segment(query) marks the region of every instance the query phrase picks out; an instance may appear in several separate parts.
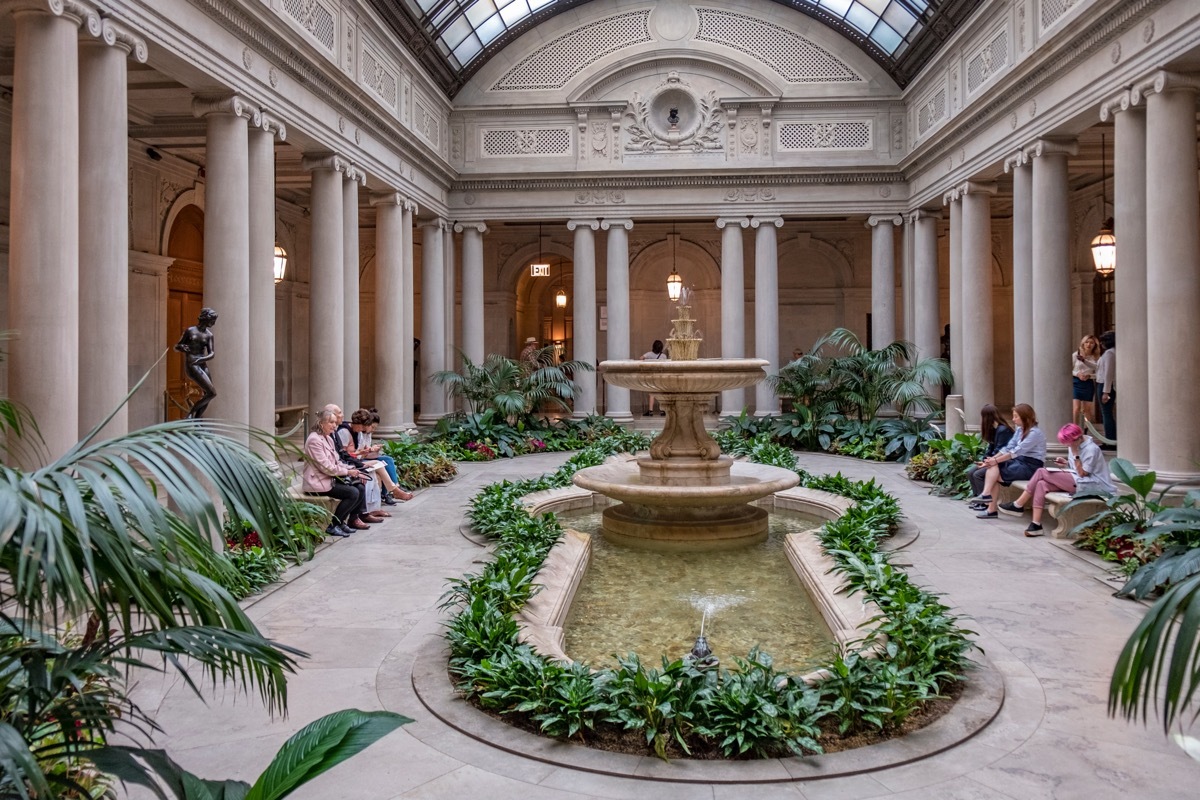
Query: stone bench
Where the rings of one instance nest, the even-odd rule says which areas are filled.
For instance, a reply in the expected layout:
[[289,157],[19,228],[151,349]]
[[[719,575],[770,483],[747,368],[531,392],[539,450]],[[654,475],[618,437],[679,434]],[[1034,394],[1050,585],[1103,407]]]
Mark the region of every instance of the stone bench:
[[[1079,524],[1105,508],[1105,501],[1099,498],[1086,500],[1068,511],[1065,507],[1074,500],[1074,496],[1063,492],[1048,492],[1045,498],[1045,512],[1055,519],[1057,524],[1049,534],[1055,538],[1070,538],[1071,531]],[[999,503],[1014,502],[1028,486],[1028,481],[1019,480],[1006,487],[999,487]]]
[[309,495],[303,491],[302,487],[298,479],[288,487],[287,494],[290,499],[297,501],[305,502],[324,507],[332,516],[339,502],[336,498],[322,495]]

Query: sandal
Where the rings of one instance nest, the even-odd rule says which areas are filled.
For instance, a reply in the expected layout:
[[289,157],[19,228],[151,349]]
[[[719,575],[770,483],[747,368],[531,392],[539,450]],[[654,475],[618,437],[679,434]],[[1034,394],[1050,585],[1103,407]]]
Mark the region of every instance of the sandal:
[[395,498],[399,499],[401,501],[409,501],[414,497],[413,493],[401,489],[397,489],[394,493]]

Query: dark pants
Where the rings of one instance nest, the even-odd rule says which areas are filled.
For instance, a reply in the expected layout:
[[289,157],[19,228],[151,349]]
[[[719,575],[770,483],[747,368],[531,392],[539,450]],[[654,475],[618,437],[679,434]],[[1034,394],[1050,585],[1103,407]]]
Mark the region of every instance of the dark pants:
[[986,478],[987,468],[981,467],[973,466],[967,469],[967,474],[972,490],[972,496],[980,496],[983,492]]
[[349,523],[356,519],[363,509],[365,504],[365,493],[362,484],[346,484],[335,481],[328,492],[307,492],[311,495],[319,495],[332,497],[340,501],[334,513],[335,520],[344,525]]
[[1115,406],[1116,402],[1116,392],[1112,391],[1109,395],[1109,399],[1107,403],[1101,399],[1100,406],[1105,438],[1112,440],[1117,440],[1117,427]]

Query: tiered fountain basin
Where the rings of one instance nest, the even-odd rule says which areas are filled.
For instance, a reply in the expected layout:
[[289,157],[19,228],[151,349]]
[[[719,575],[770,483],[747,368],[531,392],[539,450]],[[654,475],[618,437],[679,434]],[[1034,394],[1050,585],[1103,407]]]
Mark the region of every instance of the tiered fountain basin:
[[689,361],[604,361],[599,367],[607,382],[624,388],[656,394],[667,415],[663,432],[651,443],[650,454],[631,462],[611,463],[578,471],[574,478],[575,485],[620,501],[604,511],[604,535],[616,543],[659,549],[717,549],[743,546],[767,538],[768,513],[752,503],[798,484],[798,476],[792,470],[743,462],[721,455],[719,446],[704,429],[703,416],[714,393],[752,386],[765,378],[765,359],[702,359]]

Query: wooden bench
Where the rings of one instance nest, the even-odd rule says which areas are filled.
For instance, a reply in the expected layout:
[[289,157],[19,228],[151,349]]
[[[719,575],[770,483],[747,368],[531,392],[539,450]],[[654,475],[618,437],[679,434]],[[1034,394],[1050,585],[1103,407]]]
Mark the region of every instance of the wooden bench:
[[[1045,512],[1055,519],[1056,525],[1049,535],[1055,538],[1070,538],[1072,530],[1080,523],[1104,509],[1105,501],[1099,498],[1084,501],[1067,511],[1066,506],[1074,500],[1074,496],[1063,492],[1048,492],[1045,498]],[[1019,480],[1006,487],[999,486],[999,503],[1014,502],[1027,487],[1029,481]]]

